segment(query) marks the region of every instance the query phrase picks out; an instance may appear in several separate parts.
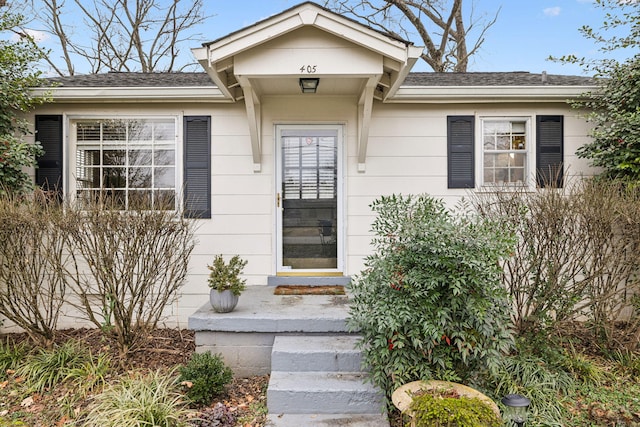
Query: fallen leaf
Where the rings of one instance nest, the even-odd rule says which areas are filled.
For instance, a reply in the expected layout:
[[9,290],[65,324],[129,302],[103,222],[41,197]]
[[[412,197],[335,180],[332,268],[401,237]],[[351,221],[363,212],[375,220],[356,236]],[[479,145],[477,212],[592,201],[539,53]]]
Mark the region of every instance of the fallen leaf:
[[8,381],[2,381],[4,382],[0,383],[0,389],[2,389],[6,388],[7,384],[8,386]]
[[192,388],[193,384],[191,381],[183,381],[179,384],[182,385],[188,388]]
[[32,396],[25,398],[21,403],[20,405],[25,408],[27,408],[31,406],[34,402],[34,400]]

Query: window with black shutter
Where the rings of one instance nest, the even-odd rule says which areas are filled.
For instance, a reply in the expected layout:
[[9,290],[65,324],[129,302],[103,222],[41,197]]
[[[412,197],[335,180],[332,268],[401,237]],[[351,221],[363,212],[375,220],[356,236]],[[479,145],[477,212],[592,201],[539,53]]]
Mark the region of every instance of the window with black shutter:
[[474,127],[475,116],[447,116],[447,124],[448,188],[473,188],[475,184]]
[[563,152],[564,146],[563,123],[563,116],[557,115],[552,115],[548,116],[536,116],[536,168],[537,184],[540,188],[549,186],[562,187],[563,183]]
[[63,186],[63,158],[62,115],[36,115],[35,120],[35,126],[36,132],[35,139],[40,142],[45,153],[37,159],[37,167],[35,173],[36,184],[44,190],[58,193],[59,197],[62,198]]
[[211,116],[185,116],[184,121],[184,188],[185,216],[192,218],[211,218],[211,167],[210,163],[211,153]]

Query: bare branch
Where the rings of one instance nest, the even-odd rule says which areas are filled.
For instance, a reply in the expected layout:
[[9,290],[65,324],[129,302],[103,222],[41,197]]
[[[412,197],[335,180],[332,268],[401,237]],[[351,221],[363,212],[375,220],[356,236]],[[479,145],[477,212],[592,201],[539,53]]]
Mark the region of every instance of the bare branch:
[[[325,0],[324,6],[351,17],[375,29],[412,41],[417,45],[426,46],[421,57],[433,70],[439,72],[450,71],[463,72],[467,70],[469,58],[478,51],[483,43],[486,32],[496,21],[497,14],[487,22],[476,20],[473,15],[473,2],[470,15],[466,16],[463,12],[463,0]],[[470,31],[481,24],[480,33],[471,44],[474,48],[468,49]]]
[[192,31],[209,17],[203,14],[203,0],[94,0],[90,1],[74,0],[65,5],[65,0],[31,0],[25,7],[25,14],[33,17],[33,24],[53,37],[57,45],[55,51],[59,56],[47,58],[46,62],[59,75],[73,75],[81,69],[93,73],[111,71],[169,72],[189,66],[179,57],[181,45],[194,40],[200,35]]

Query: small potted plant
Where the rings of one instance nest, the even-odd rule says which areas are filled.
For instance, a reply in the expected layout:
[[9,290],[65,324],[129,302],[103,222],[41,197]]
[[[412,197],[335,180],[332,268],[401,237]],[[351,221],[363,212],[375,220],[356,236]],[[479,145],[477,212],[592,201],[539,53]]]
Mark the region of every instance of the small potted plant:
[[210,289],[210,302],[215,312],[222,313],[226,313],[230,312],[236,307],[240,295],[246,288],[246,280],[239,278],[247,262],[238,255],[233,256],[226,264],[222,255],[216,255],[212,264],[207,266],[210,271],[208,282]]

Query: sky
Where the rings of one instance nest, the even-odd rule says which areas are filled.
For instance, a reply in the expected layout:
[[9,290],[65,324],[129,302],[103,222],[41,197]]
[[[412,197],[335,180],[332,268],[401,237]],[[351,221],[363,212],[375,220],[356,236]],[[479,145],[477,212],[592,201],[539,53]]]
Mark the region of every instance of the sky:
[[[604,19],[604,12],[593,4],[593,0],[474,0],[474,17],[490,19],[498,12],[498,19],[486,35],[482,50],[475,55],[467,71],[528,71],[534,73],[545,71],[550,74],[584,75],[584,71],[578,66],[564,65],[546,60],[551,55],[560,57],[567,54],[591,57],[597,54],[597,46],[582,36],[577,29],[586,24],[599,29]],[[206,0],[208,13],[215,14],[209,20],[211,25],[205,32],[209,40],[213,40],[298,4],[303,0]],[[426,65],[419,61],[412,71],[431,71]],[[472,0],[464,0],[463,6],[465,14],[471,11]],[[621,59],[631,56],[626,54]]]
[[[596,29],[600,28],[604,20],[604,11],[595,5],[593,0],[464,0],[463,6],[465,17],[473,9],[474,18],[489,21],[497,14],[497,22],[487,31],[481,50],[472,57],[467,71],[487,72],[496,71],[528,71],[534,73],[545,71],[550,74],[586,75],[586,71],[576,65],[568,65],[546,60],[551,55],[558,57],[569,54],[590,58],[598,55],[597,46],[580,34],[578,30],[582,25],[589,25]],[[200,36],[190,47],[199,47],[201,42],[214,40],[299,4],[305,0],[204,0],[205,11],[209,18],[198,30]],[[412,71],[432,71],[423,61],[418,61]],[[623,60],[632,56],[635,52],[617,52],[615,59]],[[40,42],[46,47],[54,49],[51,39],[44,39]],[[190,56],[183,61],[189,63],[192,59],[189,49],[184,49],[182,54]],[[323,0],[315,0],[321,5]]]

